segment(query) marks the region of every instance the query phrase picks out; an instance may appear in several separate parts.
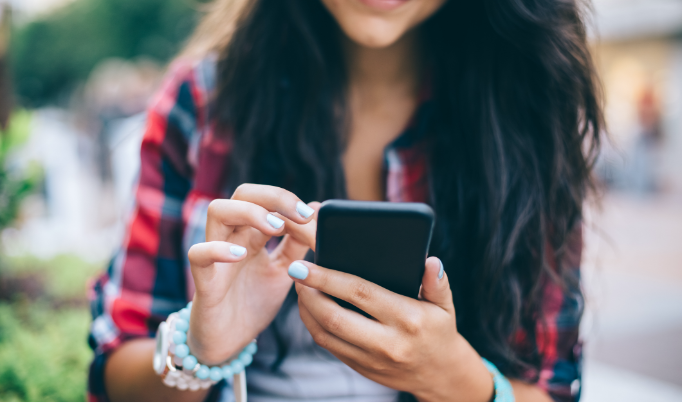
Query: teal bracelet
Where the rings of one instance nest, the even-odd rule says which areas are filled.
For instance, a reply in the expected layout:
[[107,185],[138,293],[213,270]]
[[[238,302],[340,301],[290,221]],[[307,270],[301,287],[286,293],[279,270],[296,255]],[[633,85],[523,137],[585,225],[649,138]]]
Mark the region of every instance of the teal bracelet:
[[183,368],[187,371],[192,371],[195,377],[201,380],[209,379],[214,382],[218,382],[223,379],[228,379],[237,374],[241,373],[246,367],[252,363],[253,357],[257,350],[257,346],[255,341],[246,346],[238,356],[221,367],[219,366],[210,367],[198,363],[196,357],[192,355],[189,348],[186,343],[192,306],[192,301],[186,307],[182,309],[177,313],[178,317],[173,324],[174,330],[171,337],[173,345],[171,350],[176,357],[181,360]]
[[496,366],[489,361],[483,358],[483,362],[493,378],[495,395],[494,396],[494,402],[514,402],[515,400],[513,389],[508,379],[503,375],[501,373]]

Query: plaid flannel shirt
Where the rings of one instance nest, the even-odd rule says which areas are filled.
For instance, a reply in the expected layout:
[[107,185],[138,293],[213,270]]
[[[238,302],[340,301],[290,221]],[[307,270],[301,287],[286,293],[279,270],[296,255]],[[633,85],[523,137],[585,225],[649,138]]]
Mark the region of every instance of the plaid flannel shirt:
[[[89,372],[88,393],[91,401],[108,401],[104,385],[104,369],[108,354],[127,340],[142,337],[153,337],[159,324],[171,313],[180,309],[193,297],[194,287],[187,256],[190,246],[203,241],[208,203],[213,199],[230,197],[229,190],[225,188],[230,169],[231,143],[215,135],[214,127],[208,116],[210,94],[215,84],[215,62],[209,58],[199,63],[180,61],[174,63],[159,93],[152,101],[148,114],[147,125],[141,148],[141,164],[135,202],[121,249],[113,258],[106,272],[94,282],[90,292],[93,320],[88,342],[96,353]],[[549,392],[556,400],[575,400],[579,398],[580,384],[581,355],[578,329],[582,302],[553,282],[545,281],[543,315],[537,326],[537,338],[542,359],[542,369],[539,375],[539,386]],[[400,139],[411,137],[404,134],[386,150],[386,194],[389,201],[427,201],[426,159],[424,147]],[[568,264],[571,270],[579,271],[582,236],[578,230],[570,243]],[[418,130],[428,114],[418,112],[406,132]],[[213,392],[208,398],[215,399],[220,396]],[[517,340],[525,338],[520,334]]]

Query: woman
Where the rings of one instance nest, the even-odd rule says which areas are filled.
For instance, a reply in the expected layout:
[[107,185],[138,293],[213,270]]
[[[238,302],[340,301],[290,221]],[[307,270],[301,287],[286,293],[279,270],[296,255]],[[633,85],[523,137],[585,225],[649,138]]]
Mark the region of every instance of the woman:
[[[218,0],[150,109],[136,204],[122,251],[114,258],[107,274],[96,284],[91,342],[96,352],[90,375],[91,397],[121,400],[173,400],[230,399],[232,387],[223,381],[209,391],[183,391],[165,385],[152,369],[154,334],[159,323],[193,299],[186,344],[201,365],[220,365],[257,337],[259,349],[247,371],[250,400],[394,400],[411,396],[421,400],[491,400],[501,393],[483,358],[493,363],[509,381],[518,400],[578,399],[581,355],[578,329],[583,303],[578,280],[581,243],[581,205],[590,187],[590,171],[602,128],[600,101],[579,6],[572,0],[260,0],[242,1]],[[427,202],[436,210],[437,225],[418,300],[395,295],[369,282],[303,261],[314,242],[316,202],[331,198]],[[337,296],[371,312],[376,321],[341,308],[326,295]]]

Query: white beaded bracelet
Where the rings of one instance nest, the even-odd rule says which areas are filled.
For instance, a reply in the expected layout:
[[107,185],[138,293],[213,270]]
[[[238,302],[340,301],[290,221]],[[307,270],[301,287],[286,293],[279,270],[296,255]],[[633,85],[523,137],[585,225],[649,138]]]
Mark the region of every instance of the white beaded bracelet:
[[154,369],[162,378],[165,385],[183,390],[189,390],[196,391],[200,389],[206,389],[224,379],[235,376],[235,394],[238,401],[246,401],[245,378],[244,370],[246,366],[250,365],[257,348],[255,340],[244,348],[238,356],[221,366],[208,367],[197,362],[197,360],[190,352],[186,342],[192,305],[191,301],[187,306],[178,312],[170,315],[167,320],[159,325],[156,338],[156,349],[154,357]]

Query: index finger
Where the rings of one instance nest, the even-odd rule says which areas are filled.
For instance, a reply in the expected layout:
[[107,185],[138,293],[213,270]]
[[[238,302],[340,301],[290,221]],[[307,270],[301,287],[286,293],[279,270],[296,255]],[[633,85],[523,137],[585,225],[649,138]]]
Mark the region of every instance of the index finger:
[[348,302],[369,314],[382,323],[390,323],[394,319],[399,317],[396,310],[404,311],[410,307],[409,298],[392,292],[374,283],[350,274],[321,267],[309,262],[301,261],[295,261],[289,268],[289,275],[297,282]]
[[306,224],[312,219],[315,212],[311,207],[304,203],[293,193],[282,188],[267,185],[249,184],[241,184],[234,192],[231,199],[236,200],[246,201],[260,206],[271,212],[276,212],[298,224]]
[[311,250],[315,251],[316,247],[317,214],[321,205],[319,202],[312,202],[307,205],[314,210],[313,219],[306,224],[302,225],[297,225],[287,218],[276,213],[277,216],[285,221],[286,232],[289,234],[300,243],[307,246]]

